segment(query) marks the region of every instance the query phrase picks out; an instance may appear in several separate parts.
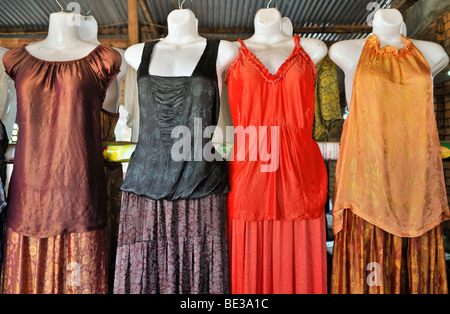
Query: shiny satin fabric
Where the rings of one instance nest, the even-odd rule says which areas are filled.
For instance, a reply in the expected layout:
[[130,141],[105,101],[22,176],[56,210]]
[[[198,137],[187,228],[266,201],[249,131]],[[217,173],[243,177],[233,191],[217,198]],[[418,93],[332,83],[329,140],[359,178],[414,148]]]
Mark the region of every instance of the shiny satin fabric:
[[20,132],[15,151],[15,162],[9,189],[9,206],[7,216],[7,226],[16,232],[31,237],[45,238],[68,232],[86,232],[106,226],[106,193],[104,167],[102,148],[101,120],[100,113],[107,88],[120,70],[121,58],[120,54],[111,48],[104,45],[100,45],[87,56],[81,59],[63,62],[42,61],[29,54],[25,46],[18,47],[7,52],[3,59],[7,74],[15,81],[18,100],[18,112],[17,116]]
[[442,227],[438,226],[418,237],[412,238],[406,238],[398,237],[388,233],[357,216],[348,209],[344,213],[344,223],[343,227],[346,232],[341,232],[336,235],[334,243],[332,269],[330,284],[330,294],[448,294],[445,254]]
[[326,239],[325,212],[318,218],[306,220],[286,221],[271,221],[273,220],[251,222],[231,219],[227,220],[227,232],[229,247],[231,282],[231,294],[327,294],[327,276]]
[[406,46],[399,50],[395,47],[388,46],[381,48],[377,35],[372,35],[367,40],[355,74],[350,112],[343,129],[340,154],[337,162],[335,192],[333,211],[333,228],[335,234],[342,230],[344,209],[349,209],[358,216],[389,233],[401,237],[418,237],[450,218],[447,200],[439,138],[434,114],[432,80],[431,73],[428,63],[412,41],[403,36]]
[[[279,69],[275,75],[271,74],[254,54],[241,42],[240,54],[237,59],[229,68],[226,79],[228,85],[230,109],[235,128],[240,127],[244,129],[255,127],[257,137],[246,136],[245,146],[237,133],[233,153],[233,160],[229,162],[229,171],[231,190],[229,195],[228,218],[248,221],[269,220],[296,220],[317,218],[323,213],[327,195],[327,172],[319,147],[312,137],[312,128],[314,120],[315,100],[315,83],[316,75],[314,63],[299,44],[299,37],[295,35],[295,48],[290,56]],[[264,145],[268,148],[267,152],[272,154],[271,158],[278,158],[279,165],[266,173],[261,170],[272,161],[263,161],[268,157],[260,154],[255,160],[252,154]],[[278,141],[278,151],[271,151],[271,145],[276,146]],[[267,133],[261,132],[259,127],[267,127]],[[279,136],[272,137],[273,132]]]

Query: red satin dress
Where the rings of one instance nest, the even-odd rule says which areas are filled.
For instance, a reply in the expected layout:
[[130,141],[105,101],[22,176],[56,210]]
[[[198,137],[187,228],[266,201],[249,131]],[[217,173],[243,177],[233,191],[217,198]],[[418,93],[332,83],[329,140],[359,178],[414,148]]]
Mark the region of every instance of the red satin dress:
[[228,200],[228,222],[227,226],[230,260],[231,291],[235,294],[255,294],[326,293],[326,247],[325,204],[327,196],[327,172],[319,147],[312,137],[312,129],[314,117],[315,92],[314,88],[316,73],[314,64],[299,43],[299,36],[294,36],[295,47],[292,53],[275,74],[271,74],[255,55],[242,42],[239,56],[228,70],[226,80],[228,87],[230,108],[236,132],[235,145],[229,167],[231,189]]

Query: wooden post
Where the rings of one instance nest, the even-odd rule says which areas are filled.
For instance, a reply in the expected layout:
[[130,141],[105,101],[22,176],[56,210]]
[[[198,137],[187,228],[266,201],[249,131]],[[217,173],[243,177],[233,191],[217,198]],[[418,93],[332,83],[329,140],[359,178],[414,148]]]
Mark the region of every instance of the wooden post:
[[139,43],[140,40],[138,14],[138,0],[128,0],[128,30],[129,44],[132,45]]
[[151,15],[149,6],[145,0],[139,0],[139,3],[146,19],[149,24],[149,26],[151,30],[151,38],[155,39],[159,37],[159,33],[157,29],[153,24],[154,22]]

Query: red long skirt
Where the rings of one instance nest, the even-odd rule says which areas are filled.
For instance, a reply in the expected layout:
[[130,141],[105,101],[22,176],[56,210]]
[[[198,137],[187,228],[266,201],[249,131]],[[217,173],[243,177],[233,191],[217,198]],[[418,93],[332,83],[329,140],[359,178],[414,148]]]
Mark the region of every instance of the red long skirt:
[[323,294],[327,292],[326,238],[326,227],[324,215],[316,219],[296,221],[261,221],[251,222],[239,220],[228,219],[227,232],[229,246],[231,294]]

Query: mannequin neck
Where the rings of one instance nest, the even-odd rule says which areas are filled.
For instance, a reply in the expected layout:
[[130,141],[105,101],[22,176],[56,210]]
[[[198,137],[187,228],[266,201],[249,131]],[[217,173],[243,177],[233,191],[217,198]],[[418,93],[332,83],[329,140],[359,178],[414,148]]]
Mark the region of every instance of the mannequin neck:
[[390,46],[395,46],[401,48],[405,45],[404,41],[402,37],[402,28],[403,20],[402,16],[398,10],[392,9],[383,9],[385,10],[380,10],[375,14],[373,26],[373,32],[378,38],[380,42],[381,47],[389,45]]
[[254,22],[255,32],[251,39],[253,41],[260,41],[268,43],[275,43],[290,37],[283,33],[282,26],[282,18],[281,13],[276,9],[272,8],[270,9],[260,9],[257,13],[255,17]]
[[43,43],[48,46],[54,48],[62,49],[71,47],[76,46],[78,42],[82,41],[80,37],[78,26],[74,25],[72,26],[68,21],[69,14],[73,14],[74,13],[57,12],[50,15],[49,27],[48,34],[46,38]]
[[194,14],[191,10],[187,9],[179,9],[171,12],[168,17],[168,34],[164,40],[176,43],[184,43],[194,41],[202,38],[198,33],[198,23],[196,18]]
[[84,16],[82,17],[81,18],[81,22],[79,28],[79,32],[80,38],[84,41],[94,44],[100,44],[100,43],[97,38],[98,30],[98,24],[96,20],[93,16]]

